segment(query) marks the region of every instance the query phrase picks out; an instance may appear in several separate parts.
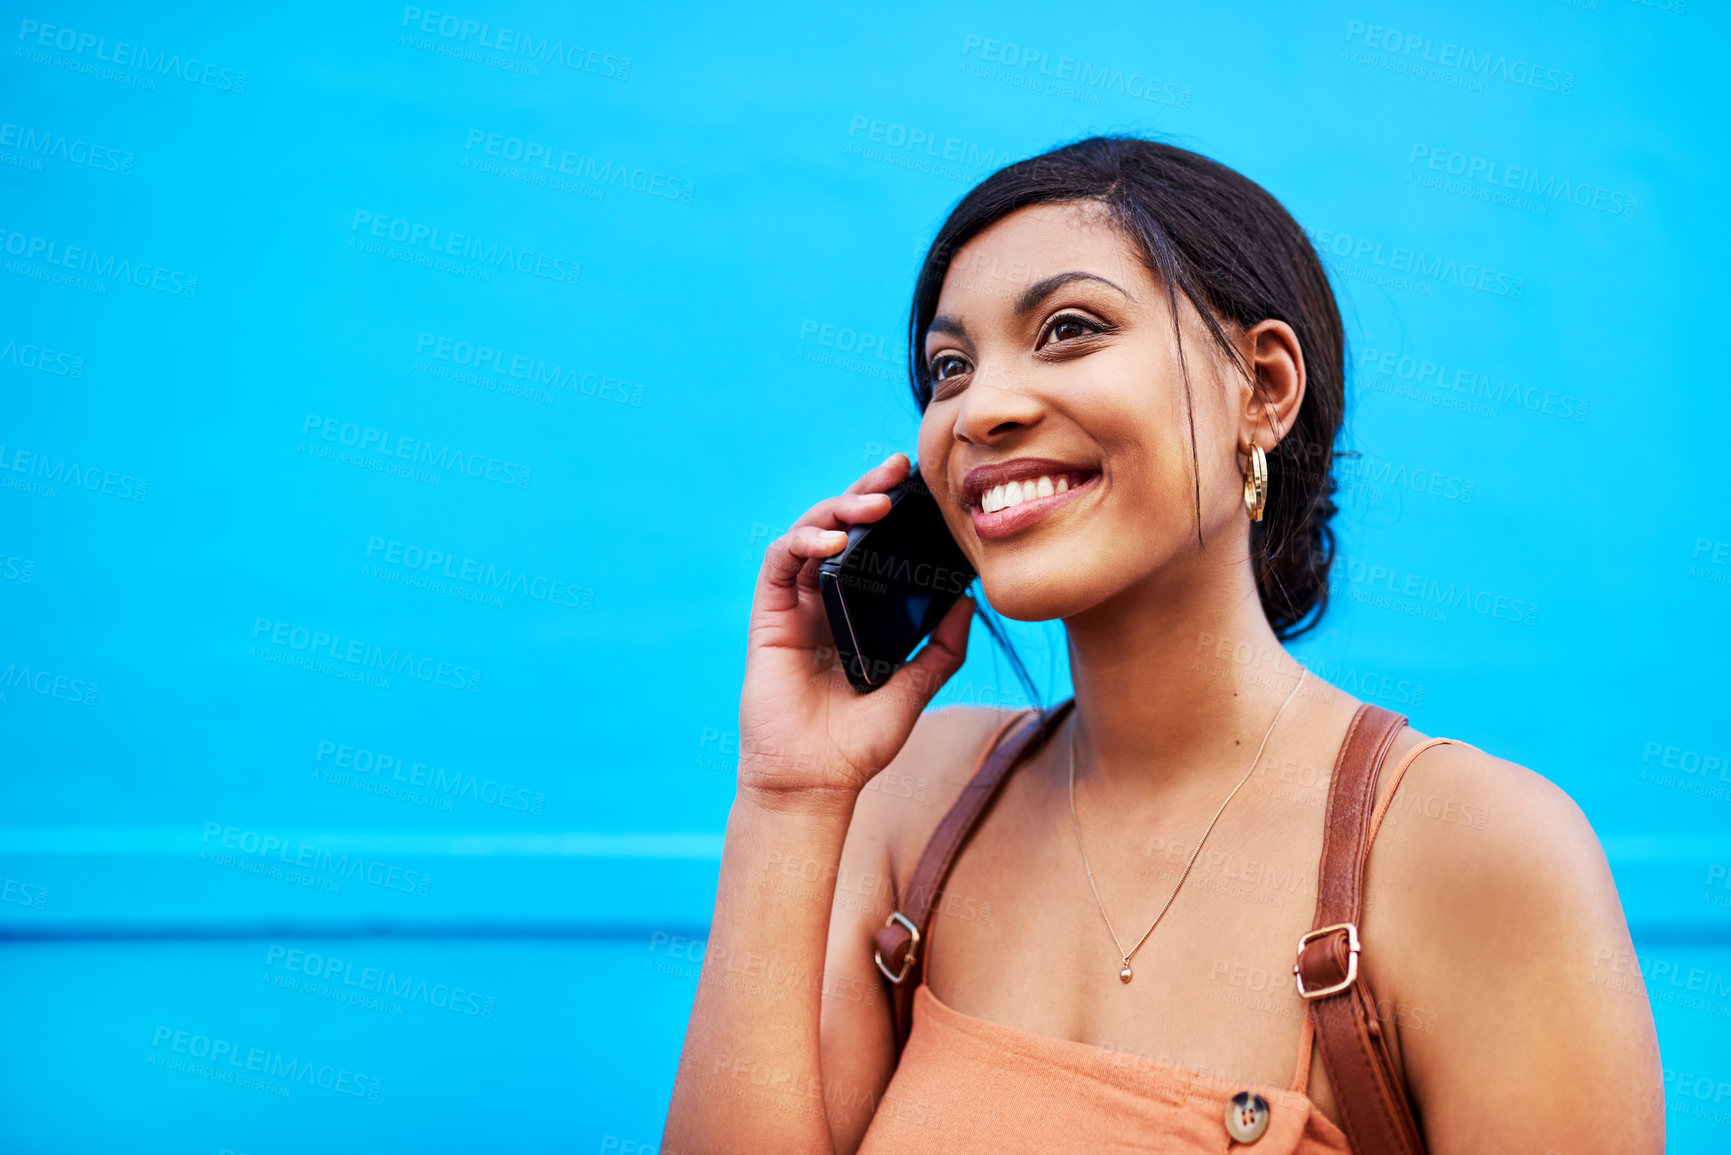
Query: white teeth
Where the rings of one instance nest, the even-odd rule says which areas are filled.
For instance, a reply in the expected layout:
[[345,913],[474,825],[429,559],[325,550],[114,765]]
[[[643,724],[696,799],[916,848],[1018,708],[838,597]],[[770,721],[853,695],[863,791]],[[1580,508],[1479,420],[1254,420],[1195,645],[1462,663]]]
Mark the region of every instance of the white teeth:
[[1055,483],[1051,476],[1047,475],[1035,479],[1031,478],[1023,481],[1012,481],[992,488],[981,495],[981,508],[984,513],[991,513],[1013,507],[1033,499],[1049,497],[1067,492],[1070,487],[1068,478],[1060,476]]

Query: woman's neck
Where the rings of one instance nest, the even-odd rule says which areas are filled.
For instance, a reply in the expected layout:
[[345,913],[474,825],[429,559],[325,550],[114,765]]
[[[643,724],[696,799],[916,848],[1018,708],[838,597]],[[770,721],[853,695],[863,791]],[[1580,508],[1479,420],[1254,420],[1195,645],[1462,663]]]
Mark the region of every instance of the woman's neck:
[[[1301,673],[1301,665],[1284,651],[1264,615],[1248,565],[1243,565],[1223,581],[1221,572],[1140,584],[1066,622],[1072,678],[1078,710],[1079,757],[1110,780],[1160,778],[1171,782],[1189,770],[1204,774],[1224,761],[1248,758]],[[1283,719],[1283,728],[1301,712],[1296,700]]]

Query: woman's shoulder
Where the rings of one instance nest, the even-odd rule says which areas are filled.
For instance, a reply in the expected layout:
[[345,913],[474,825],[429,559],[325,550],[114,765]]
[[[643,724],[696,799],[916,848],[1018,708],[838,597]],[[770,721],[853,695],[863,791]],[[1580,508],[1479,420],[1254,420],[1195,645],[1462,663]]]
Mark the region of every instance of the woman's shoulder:
[[941,820],[960,795],[978,764],[985,746],[1000,726],[1023,711],[977,706],[949,706],[922,713],[898,755],[864,787],[854,810],[853,824],[859,834],[884,843],[898,880],[907,878]]
[[[1454,738],[1435,738],[1408,725],[1399,726],[1384,758],[1377,782],[1377,801],[1388,807],[1373,848],[1377,862],[1398,857],[1407,865],[1446,872],[1469,861],[1480,874],[1504,864],[1520,869],[1535,856],[1557,856],[1576,862],[1603,857],[1597,839],[1583,813],[1564,790],[1538,772]],[[1338,726],[1360,714],[1366,703],[1333,687],[1325,687],[1330,715]]]
[[[1468,745],[1452,743],[1427,747],[1416,754],[1398,784],[1381,783],[1379,794],[1395,789],[1375,843],[1365,899],[1370,905],[1398,904],[1401,935],[1414,955],[1450,954],[1467,942],[1482,965],[1516,964],[1542,940],[1567,943],[1590,954],[1592,947],[1627,939],[1626,922],[1603,849],[1587,817],[1566,791],[1533,769]],[[1385,763],[1384,775],[1427,737],[1410,729],[1399,736]]]
[[1390,781],[1389,771],[1432,738],[1408,727],[1398,735],[1386,758],[1379,795],[1395,790],[1384,823],[1385,835],[1411,844],[1410,849],[1443,865],[1463,854],[1484,865],[1489,857],[1525,862],[1539,856],[1603,856],[1587,818],[1566,791],[1533,769],[1458,741],[1428,746],[1415,755],[1398,783]]

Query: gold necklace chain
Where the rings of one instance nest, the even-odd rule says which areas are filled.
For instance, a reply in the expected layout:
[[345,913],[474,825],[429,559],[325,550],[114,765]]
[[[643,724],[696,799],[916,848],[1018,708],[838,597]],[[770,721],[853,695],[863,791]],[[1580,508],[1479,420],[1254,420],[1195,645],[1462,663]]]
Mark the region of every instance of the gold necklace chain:
[[1162,908],[1146,932],[1127,953],[1124,949],[1107,915],[1086,856],[1075,805],[1075,714],[1072,714],[1069,737],[1069,794],[1071,814],[1079,852],[1097,906],[1108,931],[1124,962],[1119,975],[1121,982],[1129,983],[1134,976],[1129,961],[1141,948],[1170,908],[1199,855],[1206,840],[1226,808],[1253,772],[1276,725],[1307,676],[1308,670],[1301,666],[1299,678],[1272,720],[1251,762],[1250,767],[1226,797],[1207,826]]

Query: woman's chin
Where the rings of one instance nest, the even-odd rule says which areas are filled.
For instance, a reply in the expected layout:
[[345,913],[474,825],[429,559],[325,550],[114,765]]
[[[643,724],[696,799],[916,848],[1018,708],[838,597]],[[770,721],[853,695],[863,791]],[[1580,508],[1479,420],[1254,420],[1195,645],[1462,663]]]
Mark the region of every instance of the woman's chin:
[[1088,584],[1078,580],[1074,570],[1057,567],[1051,572],[981,575],[981,587],[990,606],[1001,617],[1015,621],[1036,622],[1063,619],[1080,612],[1097,599],[1087,596]]

